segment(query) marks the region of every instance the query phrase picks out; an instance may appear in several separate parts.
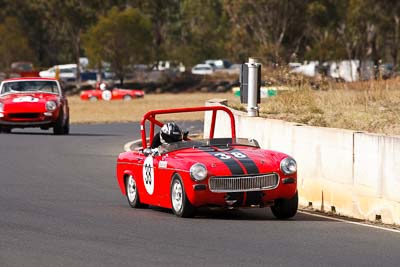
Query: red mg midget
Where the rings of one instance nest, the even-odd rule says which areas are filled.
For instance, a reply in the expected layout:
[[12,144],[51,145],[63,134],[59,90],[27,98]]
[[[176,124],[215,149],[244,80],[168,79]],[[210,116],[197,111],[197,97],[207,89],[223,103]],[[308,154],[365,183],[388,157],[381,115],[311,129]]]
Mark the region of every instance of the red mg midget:
[[97,85],[95,89],[82,91],[80,95],[81,100],[88,100],[92,102],[95,102],[99,100],[103,100],[107,101],[114,100],[123,100],[127,101],[131,100],[135,98],[143,98],[145,94],[143,90],[126,89],[116,88],[107,89],[106,83],[102,83]]
[[[190,217],[195,215],[196,208],[206,206],[217,206],[229,208],[252,207],[270,207],[275,217],[279,219],[287,219],[292,217],[296,214],[298,206],[297,179],[297,167],[296,162],[292,157],[280,152],[261,149],[255,139],[236,138],[234,115],[228,108],[223,106],[212,106],[150,111],[145,114],[141,122],[142,143],[138,148],[119,154],[116,170],[118,183],[122,194],[126,195],[129,205],[134,208],[153,206],[169,208],[179,217]],[[181,113],[186,112],[211,112],[211,125],[208,139],[195,139],[185,138],[181,141],[162,145],[154,149],[148,148],[153,141],[155,126],[161,127],[165,124],[155,117],[160,114]],[[224,138],[214,138],[214,130],[216,126],[216,112],[225,112],[230,119],[231,135]],[[149,130],[149,137],[146,136],[146,125]]]
[[62,91],[59,83],[56,79],[46,78],[16,78],[14,79],[7,79],[1,82],[0,89],[0,132],[4,132],[9,133],[14,128],[40,127],[42,129],[46,129],[53,128],[54,135],[69,134],[69,112],[68,101]]

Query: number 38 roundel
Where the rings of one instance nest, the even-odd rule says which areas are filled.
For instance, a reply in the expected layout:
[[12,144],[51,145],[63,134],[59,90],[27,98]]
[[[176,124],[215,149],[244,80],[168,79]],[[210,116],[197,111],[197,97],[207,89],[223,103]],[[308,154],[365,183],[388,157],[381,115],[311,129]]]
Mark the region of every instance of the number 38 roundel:
[[153,162],[153,158],[152,156],[148,156],[145,160],[143,166],[143,179],[146,190],[149,195],[152,195],[154,191],[154,173]]

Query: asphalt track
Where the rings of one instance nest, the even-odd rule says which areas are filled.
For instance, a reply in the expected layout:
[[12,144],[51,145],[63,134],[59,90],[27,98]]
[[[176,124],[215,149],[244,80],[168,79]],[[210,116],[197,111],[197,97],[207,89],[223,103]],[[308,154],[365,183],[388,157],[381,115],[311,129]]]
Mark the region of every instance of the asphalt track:
[[[236,211],[204,210],[195,219],[182,219],[175,216],[168,210],[154,208],[146,209],[131,209],[119,191],[115,177],[115,164],[118,153],[122,151],[124,144],[139,137],[138,124],[109,124],[105,125],[72,125],[70,136],[53,136],[50,131],[30,130],[16,130],[14,134],[0,134],[0,266],[297,266],[400,266],[400,233],[356,225],[302,213],[298,213],[291,221],[280,221],[275,219],[268,209],[249,209]],[[191,122],[186,122],[184,128],[190,128]],[[201,125],[197,122],[192,132]]]

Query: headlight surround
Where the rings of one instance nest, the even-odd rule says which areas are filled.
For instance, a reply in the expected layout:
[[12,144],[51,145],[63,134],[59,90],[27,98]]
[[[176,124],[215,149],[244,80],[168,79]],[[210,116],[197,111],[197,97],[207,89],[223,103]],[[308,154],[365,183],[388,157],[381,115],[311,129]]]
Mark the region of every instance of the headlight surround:
[[190,169],[190,175],[193,180],[197,181],[201,181],[205,179],[206,179],[208,173],[207,169],[205,165],[201,163],[196,163],[192,165]]
[[4,112],[4,103],[0,102],[0,112]]
[[52,111],[56,110],[57,106],[57,103],[55,101],[49,100],[51,101],[47,101],[46,104],[46,110],[48,111]]
[[281,161],[280,166],[281,170],[284,174],[289,175],[294,173],[297,172],[297,165],[296,161],[292,158],[291,157],[287,157]]

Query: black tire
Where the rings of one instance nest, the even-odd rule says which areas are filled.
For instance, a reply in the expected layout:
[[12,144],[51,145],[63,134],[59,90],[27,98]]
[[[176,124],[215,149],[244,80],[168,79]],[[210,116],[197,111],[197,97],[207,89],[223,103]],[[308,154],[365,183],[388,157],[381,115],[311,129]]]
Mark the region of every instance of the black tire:
[[68,135],[70,131],[70,121],[69,116],[68,116],[65,122],[63,129],[63,133],[64,135]]
[[0,133],[7,133],[5,134],[11,133],[11,128],[0,128]]
[[295,195],[290,199],[281,199],[275,200],[275,202],[274,206],[271,206],[271,210],[274,216],[278,219],[287,219],[291,218],[296,215],[298,207],[298,192],[296,191]]
[[56,121],[53,127],[53,131],[54,135],[59,135],[68,134],[69,132],[69,117],[65,118],[64,116],[65,116],[63,111],[61,108],[59,116]]
[[126,195],[129,205],[133,208],[144,208],[148,207],[148,205],[141,203],[140,200],[139,194],[134,177],[131,175],[130,175],[125,178],[125,183]]
[[91,96],[90,98],[89,96],[89,101],[92,102],[97,102],[98,100],[99,99],[95,96]]
[[196,211],[195,207],[192,206],[192,205],[187,198],[184,187],[181,177],[177,174],[176,173],[173,177],[171,184],[170,191],[170,196],[172,208],[174,214],[179,217],[188,218],[193,217]]
[[128,101],[132,100],[132,96],[128,95],[124,95],[123,98],[124,101]]

